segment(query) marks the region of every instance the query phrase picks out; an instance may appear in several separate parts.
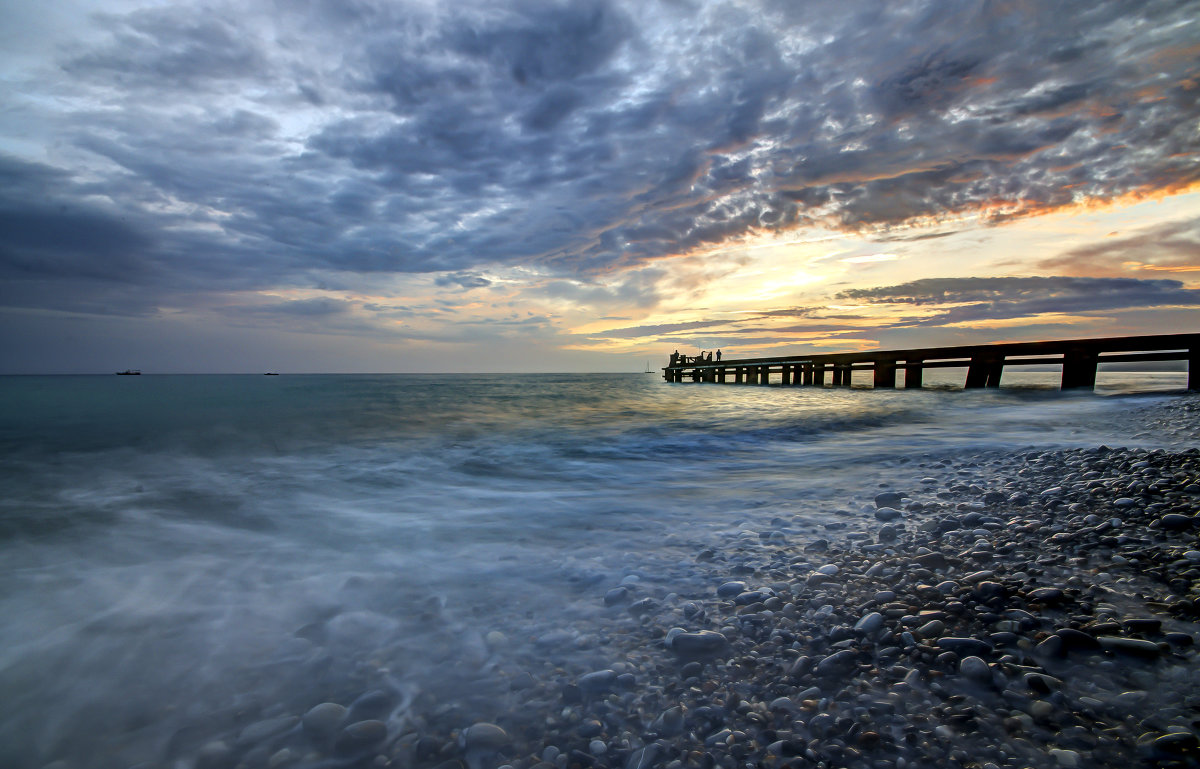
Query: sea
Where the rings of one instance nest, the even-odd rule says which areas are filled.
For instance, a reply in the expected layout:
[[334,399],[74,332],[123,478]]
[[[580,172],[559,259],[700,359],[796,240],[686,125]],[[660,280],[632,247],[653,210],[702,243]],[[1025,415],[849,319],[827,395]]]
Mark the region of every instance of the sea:
[[1186,373],[1101,372],[1096,392],[1059,393],[1056,372],[1007,374],[1001,389],[961,391],[961,372],[944,368],[919,391],[668,383],[655,374],[0,376],[0,766],[127,766],[168,760],[242,724],[352,697],[379,681],[466,718],[487,715],[496,695],[482,682],[499,646],[518,652],[556,645],[579,650],[581,670],[603,657],[607,589],[638,582],[684,592],[713,577],[697,566],[711,547],[783,529],[797,543],[865,522],[879,489],[903,489],[920,477],[922,461],[1098,445],[1166,448],[1195,444],[1195,430],[1148,429],[1162,409],[1185,398]]

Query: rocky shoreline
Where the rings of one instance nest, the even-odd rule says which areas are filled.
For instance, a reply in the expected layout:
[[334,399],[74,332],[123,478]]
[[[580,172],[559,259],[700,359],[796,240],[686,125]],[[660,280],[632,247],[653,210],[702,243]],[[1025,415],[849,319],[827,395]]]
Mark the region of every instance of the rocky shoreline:
[[[562,574],[577,601],[554,607],[447,607],[433,595],[414,597],[417,615],[431,629],[416,654],[401,641],[369,642],[360,659],[338,659],[323,648],[323,627],[300,628],[294,640],[308,651],[288,674],[292,693],[269,703],[246,697],[220,712],[204,711],[157,743],[158,762],[137,763],[119,734],[105,757],[80,743],[77,755],[44,766],[59,769],[85,765],[145,769],[384,769],[845,769],[1129,767],[1200,767],[1200,475],[1200,449],[1100,448],[904,458],[861,493],[861,509],[835,505],[775,516],[764,508],[732,522],[730,528],[671,534],[620,566]],[[1194,445],[1197,403],[1184,398],[1143,428],[1171,432],[1174,444]]]
[[198,747],[191,763],[199,769],[226,767],[435,767],[439,769],[734,769],[800,767],[895,769],[922,767],[1200,767],[1200,692],[1195,641],[1200,635],[1200,452],[1101,448],[913,462],[926,475],[912,488],[881,489],[863,527],[832,523],[825,537],[798,538],[785,519],[774,519],[770,529],[701,550],[690,567],[708,578],[704,589],[630,576],[616,585],[584,587],[602,607],[592,628],[535,633],[526,643],[494,629],[485,637],[489,689],[460,703],[398,685],[383,666],[361,694],[296,712],[276,714]]

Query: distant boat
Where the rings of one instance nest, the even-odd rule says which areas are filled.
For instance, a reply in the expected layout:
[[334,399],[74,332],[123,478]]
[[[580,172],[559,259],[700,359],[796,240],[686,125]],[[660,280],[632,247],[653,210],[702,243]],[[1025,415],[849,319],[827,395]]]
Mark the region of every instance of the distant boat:
[[270,376],[278,376],[278,373],[274,372],[265,372],[265,374],[263,375]]
[[649,374],[654,372],[651,371],[649,360],[646,365],[645,373]]
[[139,375],[141,374],[140,370],[127,369],[127,370],[116,372],[117,375]]

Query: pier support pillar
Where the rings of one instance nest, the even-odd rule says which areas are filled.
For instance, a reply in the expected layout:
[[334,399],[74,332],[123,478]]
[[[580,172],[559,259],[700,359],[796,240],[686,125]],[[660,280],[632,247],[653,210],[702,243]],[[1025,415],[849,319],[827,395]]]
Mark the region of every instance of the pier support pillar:
[[1064,354],[1061,385],[1061,389],[1094,389],[1098,362],[1098,356],[1096,352],[1086,349],[1075,348]]
[[1200,390],[1200,348],[1190,348],[1188,362],[1188,390]]
[[791,384],[792,368],[790,365],[784,364],[781,369],[781,385],[787,386]]
[[759,372],[760,379],[759,384],[762,385],[769,385],[770,370],[770,366],[761,366]]
[[814,364],[813,375],[813,384],[819,387],[823,387],[825,383],[825,377],[826,367],[824,363]]
[[726,383],[726,368],[720,368],[717,372],[717,381],[720,383]]
[[969,365],[965,387],[969,389],[978,388],[998,388],[1002,373],[1003,361],[994,358],[972,357]]
[[808,386],[813,386],[813,380],[814,364],[810,362],[803,364],[802,373],[803,385]]
[[918,389],[922,387],[923,383],[923,371],[922,360],[919,359],[906,361],[904,384],[905,389]]
[[833,386],[842,386],[849,387],[851,383],[851,367],[847,364],[834,364],[833,369]]
[[896,365],[895,361],[881,361],[875,361],[873,384],[875,388],[894,388],[896,377]]

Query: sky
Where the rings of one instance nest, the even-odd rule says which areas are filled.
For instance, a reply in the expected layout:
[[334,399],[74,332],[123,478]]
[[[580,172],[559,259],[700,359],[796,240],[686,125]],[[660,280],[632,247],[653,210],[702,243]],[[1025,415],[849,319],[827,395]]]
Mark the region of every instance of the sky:
[[261,372],[635,371],[664,364],[669,352],[722,349],[727,358],[1200,330],[1200,2],[867,0],[577,0],[276,0],[225,2],[122,0],[0,0],[0,373]]

